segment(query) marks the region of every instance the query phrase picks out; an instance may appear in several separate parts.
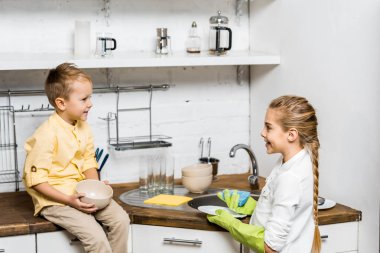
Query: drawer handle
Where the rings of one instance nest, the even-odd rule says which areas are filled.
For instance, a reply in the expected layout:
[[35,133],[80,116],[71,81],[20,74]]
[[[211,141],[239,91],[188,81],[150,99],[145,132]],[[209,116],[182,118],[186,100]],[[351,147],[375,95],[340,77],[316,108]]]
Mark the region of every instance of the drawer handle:
[[5,251],[5,249],[0,249],[0,253],[4,253]]
[[173,237],[171,238],[164,238],[163,241],[164,243],[169,244],[189,244],[195,246],[201,246],[203,242],[197,239],[193,240],[179,239]]
[[324,240],[324,239],[328,239],[328,235],[321,235],[321,239]]

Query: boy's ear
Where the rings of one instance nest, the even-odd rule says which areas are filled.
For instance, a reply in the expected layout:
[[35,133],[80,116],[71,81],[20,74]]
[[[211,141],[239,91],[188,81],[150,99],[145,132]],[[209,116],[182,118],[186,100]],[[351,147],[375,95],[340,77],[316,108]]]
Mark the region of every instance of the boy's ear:
[[298,130],[294,128],[290,128],[292,129],[289,129],[288,134],[288,140],[289,142],[293,142],[297,140],[299,136],[298,131]]
[[57,107],[60,111],[64,111],[66,108],[66,104],[64,99],[60,97],[59,97],[55,99],[55,103]]

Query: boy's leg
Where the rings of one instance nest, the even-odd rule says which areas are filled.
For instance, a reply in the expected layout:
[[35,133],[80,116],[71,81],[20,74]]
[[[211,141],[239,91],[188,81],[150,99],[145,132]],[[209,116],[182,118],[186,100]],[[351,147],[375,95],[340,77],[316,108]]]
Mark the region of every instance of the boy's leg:
[[125,210],[112,199],[108,206],[94,214],[95,218],[100,221],[103,225],[107,227],[108,231],[108,236],[109,242],[114,253],[127,253],[127,245],[129,229],[130,221],[129,217]]
[[69,206],[50,206],[44,208],[41,213],[46,219],[64,228],[69,232],[75,236],[81,241],[86,253],[97,253],[101,252],[108,253],[112,253],[112,251],[106,235],[102,227],[95,219],[91,214],[87,214]]

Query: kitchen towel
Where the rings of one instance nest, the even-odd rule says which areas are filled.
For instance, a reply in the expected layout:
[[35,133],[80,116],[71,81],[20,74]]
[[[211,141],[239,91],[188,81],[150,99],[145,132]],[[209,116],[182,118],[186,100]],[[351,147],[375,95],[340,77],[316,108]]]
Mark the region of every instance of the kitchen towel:
[[151,198],[144,201],[145,204],[154,204],[161,205],[178,206],[183,204],[191,200],[192,200],[192,198],[184,196],[162,194],[161,194]]

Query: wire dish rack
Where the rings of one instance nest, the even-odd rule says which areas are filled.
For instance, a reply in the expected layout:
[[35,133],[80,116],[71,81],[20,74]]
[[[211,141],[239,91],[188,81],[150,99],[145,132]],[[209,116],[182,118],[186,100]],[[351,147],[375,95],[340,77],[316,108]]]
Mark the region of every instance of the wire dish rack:
[[16,140],[15,119],[15,111],[13,106],[0,106],[0,183],[15,183],[15,190],[19,191],[20,174],[18,169],[17,158],[17,144]]
[[[137,149],[142,149],[164,147],[169,147],[173,144],[167,141],[167,139],[171,139],[171,137],[164,135],[152,135],[152,98],[154,90],[159,90],[166,91],[170,86],[166,84],[163,85],[134,87],[129,87],[128,90],[123,90],[128,92],[137,91],[149,91],[149,102],[147,107],[125,108],[119,108],[119,101],[120,93],[117,89],[116,100],[116,113],[109,112],[105,120],[107,120],[108,136],[108,141],[110,146],[114,147],[117,151]],[[135,111],[148,111],[149,115],[149,135],[140,136],[120,137],[120,131],[119,120],[122,113],[132,112]],[[115,121],[115,136],[111,138],[111,121]]]

